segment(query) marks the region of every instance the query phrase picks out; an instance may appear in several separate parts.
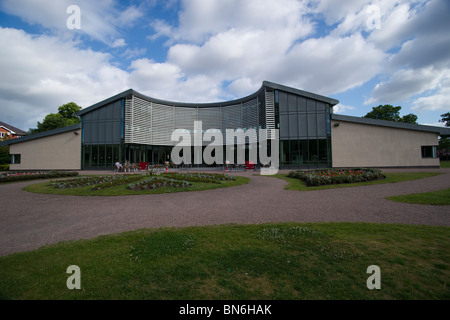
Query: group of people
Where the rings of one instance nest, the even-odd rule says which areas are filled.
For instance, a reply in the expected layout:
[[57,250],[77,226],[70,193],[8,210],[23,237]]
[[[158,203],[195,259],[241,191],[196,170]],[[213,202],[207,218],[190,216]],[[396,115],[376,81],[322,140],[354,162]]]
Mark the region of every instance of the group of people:
[[120,172],[125,172],[138,171],[138,166],[134,163],[130,163],[127,159],[124,165],[123,165],[117,161],[115,164],[115,171]]

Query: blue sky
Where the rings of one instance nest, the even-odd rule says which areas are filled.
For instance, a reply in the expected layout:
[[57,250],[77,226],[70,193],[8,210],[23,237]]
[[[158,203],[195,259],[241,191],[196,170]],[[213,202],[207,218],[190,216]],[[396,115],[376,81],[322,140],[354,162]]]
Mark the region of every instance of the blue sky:
[[[448,0],[338,0],[124,0],[0,0],[0,120],[25,130],[32,128],[49,113],[57,111],[58,106],[71,101],[86,107],[130,88],[153,97],[173,101],[196,102],[213,102],[243,97],[258,90],[264,80],[278,83],[338,99],[341,103],[335,107],[335,112],[348,115],[363,116],[380,104],[401,105],[401,115],[415,113],[420,124],[439,125],[440,115],[449,111],[450,85],[450,5]],[[73,11],[66,11],[73,4],[81,10],[79,16]]]

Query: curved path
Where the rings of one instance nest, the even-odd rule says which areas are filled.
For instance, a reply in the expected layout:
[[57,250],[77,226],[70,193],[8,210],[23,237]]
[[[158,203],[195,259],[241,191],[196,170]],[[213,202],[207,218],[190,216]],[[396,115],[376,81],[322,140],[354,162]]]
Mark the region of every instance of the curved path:
[[244,185],[230,188],[193,192],[182,192],[171,194],[106,197],[87,197],[35,194],[23,191],[22,187],[38,182],[34,181],[0,185],[1,212],[0,217],[0,255],[36,249],[44,245],[70,240],[91,238],[101,235],[145,228],[152,228],[166,226],[187,226],[237,223],[242,224],[274,222],[365,222],[439,225],[450,226],[450,206],[438,206],[416,205],[395,202],[383,199],[388,196],[438,190],[450,187],[450,169],[434,169],[407,170],[402,171],[439,171],[445,174],[419,180],[379,185],[302,192],[284,190],[285,180],[256,175],[253,171],[237,174],[250,177],[251,183]]

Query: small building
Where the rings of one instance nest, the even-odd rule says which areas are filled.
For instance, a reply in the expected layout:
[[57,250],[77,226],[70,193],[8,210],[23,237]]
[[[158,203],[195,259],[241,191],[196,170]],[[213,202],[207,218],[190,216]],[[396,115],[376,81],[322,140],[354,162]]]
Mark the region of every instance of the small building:
[[[32,135],[10,141],[1,142],[0,145],[9,145],[13,161],[10,170],[55,169],[79,170],[83,169],[112,170],[116,161],[123,163],[127,160],[136,163],[160,164],[171,160],[171,151],[177,143],[171,139],[172,133],[178,129],[190,134],[196,132],[195,121],[202,121],[202,133],[209,129],[227,136],[227,129],[260,132],[262,128],[271,131],[278,128],[279,156],[280,169],[343,167],[439,167],[439,160],[436,153],[439,136],[450,136],[450,128],[428,126],[377,120],[333,114],[333,107],[340,102],[331,98],[270,82],[264,81],[260,89],[251,95],[235,100],[211,103],[189,103],[168,101],[152,98],[130,89],[95,104],[78,112],[81,124]],[[237,143],[232,146],[236,157],[239,148],[244,149],[246,160],[254,147],[247,142]],[[257,142],[274,139],[258,133]],[[224,144],[224,164],[227,157]],[[202,148],[208,146],[204,141]]]
[[364,118],[333,114],[331,123],[332,137],[332,151],[333,167],[389,167],[393,168],[408,167],[439,167],[440,163],[437,153],[438,140],[439,136],[450,136],[450,128],[438,127]]
[[9,145],[10,149],[11,159],[10,170],[81,170],[80,152],[81,148],[81,125],[77,124],[71,126],[34,134],[19,138],[0,142],[0,145]]
[[0,139],[6,138],[10,139],[19,138],[25,136],[27,133],[24,131],[8,124],[0,121]]

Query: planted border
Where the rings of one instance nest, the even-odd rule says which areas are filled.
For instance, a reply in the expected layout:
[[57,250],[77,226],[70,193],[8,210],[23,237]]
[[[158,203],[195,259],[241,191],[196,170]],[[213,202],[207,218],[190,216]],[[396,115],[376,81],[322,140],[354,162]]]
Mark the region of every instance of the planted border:
[[0,174],[0,183],[4,183],[29,180],[38,179],[58,178],[65,177],[70,177],[79,175],[79,173],[75,171],[28,171],[24,172],[20,171],[10,172]]
[[120,175],[98,176],[89,176],[59,181],[51,181],[53,188],[64,189],[77,188],[81,187],[92,186],[91,190],[93,191],[100,190],[111,187],[125,184],[142,179],[144,175],[140,174],[134,174],[130,175]]
[[155,176],[140,182],[128,185],[127,188],[134,191],[151,190],[156,189],[164,187],[175,188],[181,188],[190,186],[191,184],[187,181],[178,180],[174,179],[170,179],[158,176]]
[[212,183],[220,183],[224,181],[233,181],[236,179],[234,176],[230,176],[225,174],[215,173],[163,173],[162,175],[173,179],[191,181],[189,182]]
[[305,171],[299,170],[289,172],[288,176],[292,178],[296,178],[305,182],[308,187],[313,186],[329,185],[334,184],[354,183],[371,181],[387,178],[380,169],[368,168],[359,168],[355,169],[318,169]]

